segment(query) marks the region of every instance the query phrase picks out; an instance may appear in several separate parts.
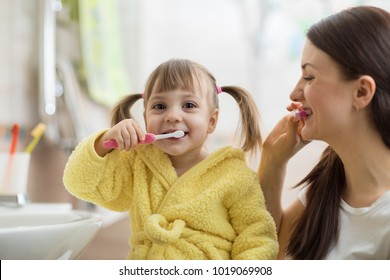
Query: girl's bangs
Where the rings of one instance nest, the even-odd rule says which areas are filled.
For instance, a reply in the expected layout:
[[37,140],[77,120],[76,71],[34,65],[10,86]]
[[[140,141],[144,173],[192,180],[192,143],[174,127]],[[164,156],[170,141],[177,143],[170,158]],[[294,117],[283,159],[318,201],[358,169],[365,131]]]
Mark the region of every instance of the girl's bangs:
[[202,78],[203,72],[201,67],[196,64],[189,61],[183,60],[172,60],[159,66],[152,74],[147,84],[146,91],[147,89],[147,96],[149,96],[151,92],[165,92],[179,89],[188,91],[194,93],[199,90],[201,94],[204,89],[204,82]]
[[167,67],[163,69],[157,77],[153,87],[153,92],[165,92],[179,89],[189,91],[195,94],[195,79],[198,80],[198,78],[195,78],[196,73],[193,69],[193,71],[187,67],[183,69],[183,67]]

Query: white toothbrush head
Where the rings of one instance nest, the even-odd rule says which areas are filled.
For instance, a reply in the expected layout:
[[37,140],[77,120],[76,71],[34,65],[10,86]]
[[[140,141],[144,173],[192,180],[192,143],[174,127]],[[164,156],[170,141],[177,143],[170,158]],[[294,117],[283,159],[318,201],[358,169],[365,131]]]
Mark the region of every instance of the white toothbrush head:
[[178,130],[176,131],[172,133],[171,132],[171,137],[178,138],[180,138],[184,136],[185,135],[184,131],[180,130]]
[[180,130],[178,130],[170,133],[155,135],[155,140],[165,139],[170,138],[180,138],[184,136],[185,135],[184,131]]

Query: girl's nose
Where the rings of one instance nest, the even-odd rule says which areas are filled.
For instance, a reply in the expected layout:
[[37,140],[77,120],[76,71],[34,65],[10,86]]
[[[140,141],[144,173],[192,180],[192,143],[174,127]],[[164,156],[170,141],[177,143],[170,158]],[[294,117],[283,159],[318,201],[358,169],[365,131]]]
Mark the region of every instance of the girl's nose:
[[181,110],[177,109],[179,108],[171,107],[166,111],[165,120],[165,121],[170,122],[174,122],[181,121],[182,119]]

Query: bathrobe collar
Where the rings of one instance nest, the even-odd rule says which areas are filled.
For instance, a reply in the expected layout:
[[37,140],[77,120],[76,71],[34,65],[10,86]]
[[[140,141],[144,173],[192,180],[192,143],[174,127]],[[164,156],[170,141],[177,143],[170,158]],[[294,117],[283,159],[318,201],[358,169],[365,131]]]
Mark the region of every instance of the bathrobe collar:
[[200,162],[179,177],[178,177],[176,172],[168,155],[157,148],[153,145],[139,145],[137,148],[137,153],[146,165],[164,186],[167,190],[179,180],[182,181],[190,180],[191,178],[200,176],[213,166],[228,158],[235,158],[246,162],[245,154],[242,150],[227,146],[219,149],[213,153],[212,153],[204,160]]

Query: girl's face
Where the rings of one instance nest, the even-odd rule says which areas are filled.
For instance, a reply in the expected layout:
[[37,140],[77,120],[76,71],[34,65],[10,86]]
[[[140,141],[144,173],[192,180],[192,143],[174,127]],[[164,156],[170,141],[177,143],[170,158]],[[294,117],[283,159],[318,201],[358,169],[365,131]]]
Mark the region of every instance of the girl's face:
[[157,147],[171,156],[178,156],[187,155],[196,158],[200,156],[202,148],[208,134],[213,132],[216,126],[218,117],[218,110],[212,106],[211,98],[208,97],[208,93],[198,91],[194,93],[184,90],[178,89],[173,91],[163,92],[153,92],[150,96],[145,106],[145,111],[146,129],[148,133],[161,134],[172,132],[177,130],[181,130],[185,132],[184,138],[172,138],[159,140],[154,143]]
[[349,81],[345,79],[337,63],[327,54],[316,47],[308,40],[303,49],[301,65],[302,71],[302,75],[290,96],[291,100],[301,102],[305,111],[309,113],[308,117],[304,119],[304,126],[301,133],[303,138],[309,140],[320,140],[328,142],[330,144],[334,139],[343,135],[348,135],[353,127],[353,123],[351,117],[354,111],[353,102],[353,94],[356,87],[356,81]]

